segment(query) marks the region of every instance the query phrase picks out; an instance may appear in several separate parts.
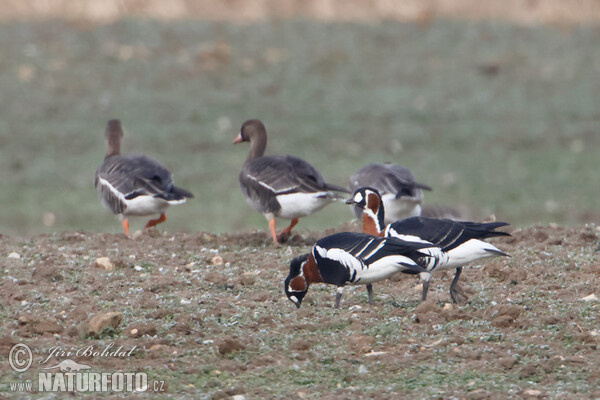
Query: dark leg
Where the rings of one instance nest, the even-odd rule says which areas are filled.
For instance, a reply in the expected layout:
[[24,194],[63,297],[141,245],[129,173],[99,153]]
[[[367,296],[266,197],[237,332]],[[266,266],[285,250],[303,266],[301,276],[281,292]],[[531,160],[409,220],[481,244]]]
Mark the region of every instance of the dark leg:
[[343,292],[344,288],[341,286],[337,288],[336,297],[334,308],[339,308],[341,299]]
[[457,269],[456,267],[456,272],[450,286],[450,295],[453,302],[453,303],[457,304],[459,303],[458,298],[459,295],[466,300],[467,295],[466,297],[463,293],[460,293],[456,286],[462,271],[462,267],[458,267]]
[[420,274],[420,276],[422,283],[422,297],[421,302],[422,302],[426,301],[427,295],[429,288],[429,284],[431,276],[431,274],[427,272],[425,272]]
[[373,299],[373,291],[372,284],[367,284],[366,286],[368,294],[368,300],[370,305],[372,305],[374,304]]

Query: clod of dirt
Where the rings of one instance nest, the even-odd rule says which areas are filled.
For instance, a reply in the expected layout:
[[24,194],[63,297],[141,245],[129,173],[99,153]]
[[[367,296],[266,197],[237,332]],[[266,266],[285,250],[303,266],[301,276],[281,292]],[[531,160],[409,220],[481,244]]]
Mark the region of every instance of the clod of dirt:
[[131,325],[125,329],[125,331],[129,337],[134,338],[138,338],[144,335],[153,336],[157,335],[157,330],[155,326],[151,324],[147,323],[139,323]]
[[508,315],[501,315],[496,317],[491,321],[492,326],[500,328],[505,328],[509,327],[513,324],[515,320],[512,316]]
[[465,398],[468,400],[485,400],[490,399],[492,398],[491,394],[487,391],[483,389],[475,389],[467,394]]
[[95,268],[100,268],[110,272],[115,270],[115,266],[110,259],[111,258],[105,257],[100,257],[95,260],[94,265]]
[[57,334],[62,332],[63,328],[58,322],[58,321],[52,318],[44,319],[31,316],[27,315],[20,315],[17,319],[18,323],[21,327],[21,333],[26,336],[30,336],[34,334],[42,335],[46,333],[51,334]]
[[421,323],[429,323],[434,324],[444,322],[444,320],[441,315],[441,308],[435,304],[434,300],[428,300],[421,303],[416,307],[415,312],[416,317],[414,322]]
[[496,317],[491,322],[493,326],[501,328],[505,328],[511,326],[523,312],[523,308],[519,306],[513,305],[499,305],[491,309],[492,314],[496,313]]
[[122,320],[123,317],[121,313],[117,312],[107,312],[109,313],[97,314],[88,322],[86,330],[86,334],[91,335],[97,335],[104,329],[109,327],[115,329],[116,329]]
[[293,350],[300,351],[305,351],[311,348],[310,343],[304,340],[300,339],[296,339],[290,344],[290,348]]
[[256,283],[256,279],[254,275],[254,274],[249,273],[245,273],[240,276],[239,281],[242,286],[251,286],[255,284]]
[[537,371],[537,366],[534,364],[529,364],[525,366],[519,371],[519,377],[523,379],[536,375]]
[[244,350],[245,346],[241,343],[238,341],[234,339],[228,338],[218,344],[218,352],[223,355],[231,353],[235,351]]
[[375,341],[373,337],[365,335],[351,335],[347,340],[348,344],[356,351],[363,353],[368,353],[372,350],[372,346]]
[[515,364],[516,364],[517,360],[516,358],[512,356],[507,356],[509,357],[505,357],[498,359],[498,364],[504,368],[504,369],[508,370],[512,369]]
[[88,304],[80,304],[74,308],[67,316],[67,318],[73,322],[79,322],[84,320],[90,315],[92,311],[92,307]]
[[36,281],[47,280],[54,282],[59,281],[63,279],[62,275],[61,275],[58,267],[50,265],[44,265],[37,267],[33,270],[32,274],[32,278]]

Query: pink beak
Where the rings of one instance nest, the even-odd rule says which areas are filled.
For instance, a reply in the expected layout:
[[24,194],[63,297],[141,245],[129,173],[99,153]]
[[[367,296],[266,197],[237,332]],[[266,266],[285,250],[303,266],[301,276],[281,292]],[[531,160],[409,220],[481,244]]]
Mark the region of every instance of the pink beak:
[[241,133],[241,131],[235,139],[234,138],[233,144],[237,144],[242,142],[244,141],[242,137]]

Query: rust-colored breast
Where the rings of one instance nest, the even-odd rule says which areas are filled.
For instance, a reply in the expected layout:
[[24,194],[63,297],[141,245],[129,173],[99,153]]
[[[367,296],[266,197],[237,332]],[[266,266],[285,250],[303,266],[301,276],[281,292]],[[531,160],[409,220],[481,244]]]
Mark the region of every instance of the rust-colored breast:
[[304,275],[308,284],[313,283],[324,282],[318,270],[317,264],[312,254],[310,254],[307,260],[304,264],[303,269]]
[[363,233],[366,233],[374,236],[378,236],[382,237],[384,235],[384,231],[382,229],[381,233],[378,229],[377,224],[375,220],[365,213],[363,213],[362,218]]

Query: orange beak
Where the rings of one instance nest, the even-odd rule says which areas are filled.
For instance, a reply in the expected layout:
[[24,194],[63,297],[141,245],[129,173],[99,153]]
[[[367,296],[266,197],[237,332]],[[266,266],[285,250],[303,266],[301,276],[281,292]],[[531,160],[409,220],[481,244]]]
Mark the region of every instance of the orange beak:
[[233,144],[237,144],[242,142],[244,141],[242,137],[241,133],[241,131],[235,139],[234,138]]

